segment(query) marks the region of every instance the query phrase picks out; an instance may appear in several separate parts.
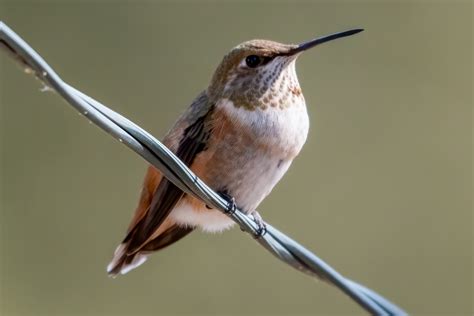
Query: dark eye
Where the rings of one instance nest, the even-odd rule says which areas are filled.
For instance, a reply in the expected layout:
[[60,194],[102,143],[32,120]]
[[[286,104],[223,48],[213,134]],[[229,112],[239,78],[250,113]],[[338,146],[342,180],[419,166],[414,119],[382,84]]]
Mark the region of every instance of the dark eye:
[[246,65],[251,68],[255,68],[256,67],[260,64],[261,60],[259,56],[254,55],[250,55],[246,57],[245,62],[246,60]]

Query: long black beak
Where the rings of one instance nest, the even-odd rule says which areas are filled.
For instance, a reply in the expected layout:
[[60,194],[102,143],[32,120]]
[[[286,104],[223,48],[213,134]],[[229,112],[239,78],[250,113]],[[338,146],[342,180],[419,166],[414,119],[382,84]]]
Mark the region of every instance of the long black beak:
[[353,35],[363,31],[363,29],[352,29],[350,30],[349,30],[333,34],[318,38],[303,43],[299,45],[295,48],[291,50],[288,54],[291,55],[307,50],[316,46],[332,40],[336,39]]

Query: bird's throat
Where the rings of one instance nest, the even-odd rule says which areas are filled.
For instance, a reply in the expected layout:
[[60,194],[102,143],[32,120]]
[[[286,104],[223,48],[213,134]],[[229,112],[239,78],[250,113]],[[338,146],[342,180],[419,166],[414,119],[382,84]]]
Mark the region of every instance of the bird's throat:
[[242,108],[252,111],[257,109],[264,110],[272,108],[282,110],[301,103],[303,98],[300,86],[297,78],[293,60],[288,64],[280,63],[276,63],[274,68],[251,76],[234,76],[225,87],[222,97],[231,100],[236,107]]

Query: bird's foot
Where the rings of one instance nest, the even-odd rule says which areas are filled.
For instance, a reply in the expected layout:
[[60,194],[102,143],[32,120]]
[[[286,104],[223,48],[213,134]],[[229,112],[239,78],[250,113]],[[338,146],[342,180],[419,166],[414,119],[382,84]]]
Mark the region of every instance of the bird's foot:
[[[224,199],[226,200],[228,205],[227,208],[227,213],[233,214],[236,211],[237,207],[235,202],[235,198],[227,193],[226,191],[218,191],[217,193]],[[206,204],[206,208],[210,209],[212,208],[207,205]]]
[[227,213],[233,214],[236,211],[237,207],[235,202],[235,198],[227,193],[226,191],[219,191],[221,192],[217,192],[228,202],[227,211]]
[[253,218],[257,225],[258,226],[257,231],[255,235],[255,238],[258,238],[262,236],[267,232],[266,225],[261,216],[258,212],[254,210],[250,214]]

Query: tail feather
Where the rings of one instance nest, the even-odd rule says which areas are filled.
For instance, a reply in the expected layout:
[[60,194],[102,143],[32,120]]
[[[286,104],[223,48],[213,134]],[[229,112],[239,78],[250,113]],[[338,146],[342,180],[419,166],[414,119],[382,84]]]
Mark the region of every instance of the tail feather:
[[107,272],[110,276],[115,277],[119,274],[125,274],[143,264],[147,259],[148,255],[152,252],[160,250],[179,240],[187,235],[195,229],[192,227],[183,227],[173,224],[161,234],[147,243],[137,252],[130,253],[128,249],[128,244],[127,239],[116,248],[113,258],[107,267]]
[[115,277],[119,274],[125,274],[141,265],[146,261],[148,256],[142,253],[135,253],[127,256],[126,249],[127,249],[126,244],[122,243],[116,249],[112,260],[107,267],[107,272],[111,277]]

